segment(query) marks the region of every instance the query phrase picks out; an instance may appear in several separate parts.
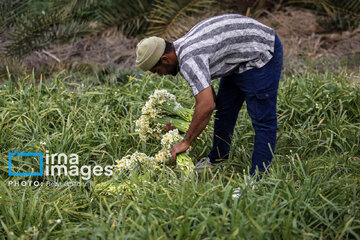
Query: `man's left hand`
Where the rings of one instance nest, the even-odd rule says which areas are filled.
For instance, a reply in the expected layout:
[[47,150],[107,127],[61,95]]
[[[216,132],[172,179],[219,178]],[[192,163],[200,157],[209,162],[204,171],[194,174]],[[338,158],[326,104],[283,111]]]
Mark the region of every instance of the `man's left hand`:
[[191,145],[183,141],[180,142],[174,145],[170,151],[171,154],[173,159],[176,160],[176,155],[180,153],[185,152],[189,147]]

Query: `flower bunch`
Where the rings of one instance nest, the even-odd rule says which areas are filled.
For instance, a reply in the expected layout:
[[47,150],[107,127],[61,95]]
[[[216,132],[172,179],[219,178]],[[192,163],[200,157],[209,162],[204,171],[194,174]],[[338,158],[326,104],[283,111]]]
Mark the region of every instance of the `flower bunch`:
[[150,157],[143,153],[137,152],[136,150],[136,152],[130,155],[128,155],[124,156],[121,160],[116,160],[117,164],[113,167],[115,167],[115,171],[125,172],[129,172],[130,173],[140,166],[148,167],[153,167],[155,164],[155,159],[154,157]]
[[181,106],[182,105],[178,106],[178,105],[167,102],[161,106],[163,110],[164,110],[173,115],[174,115],[178,116],[186,121],[191,122],[194,111],[193,109],[188,109]]
[[164,89],[160,90],[155,90],[143,107],[141,111],[142,114],[138,120],[136,120],[135,125],[136,125],[135,132],[139,133],[140,138],[143,142],[149,139],[149,137],[155,137],[159,140],[161,135],[165,133],[164,124],[169,121],[177,128],[181,130],[182,132],[186,132],[190,124],[194,110],[188,109],[181,106],[181,104],[177,102],[175,96]]
[[[179,133],[178,129],[174,129],[163,135],[161,142],[162,148],[155,157],[157,161],[162,162],[166,162],[164,163],[171,161],[172,155],[171,157],[170,150],[173,145],[181,140],[182,140],[182,136]],[[191,145],[186,153],[181,153],[177,155],[177,166],[184,171],[189,172],[190,172],[194,169],[194,165],[191,159],[187,153],[191,150]]]
[[173,145],[177,142],[178,142],[183,139],[182,138],[179,133],[179,131],[178,129],[174,129],[174,130],[169,131],[165,134],[163,135],[161,140],[161,144],[163,148],[163,149],[170,150]]
[[164,131],[164,125],[153,120],[153,121],[150,120],[150,116],[148,115],[141,115],[139,119],[137,119],[135,123],[136,129],[135,127],[135,132],[138,133],[141,140],[144,141],[148,140],[149,137],[152,136],[159,138],[159,137]]
[[189,155],[185,153],[180,153],[182,154],[178,154],[176,158],[177,164],[177,166],[181,169],[186,173],[192,172],[193,171],[195,167],[192,161],[190,156]]
[[153,94],[149,97],[149,99],[141,110],[142,114],[149,115],[153,118],[156,118],[159,113],[160,115],[163,111],[160,107],[164,104],[171,106],[177,107],[181,107],[181,105],[176,101],[176,97],[175,96],[164,89],[160,90],[155,90]]
[[178,130],[176,129],[174,129],[163,135],[161,141],[162,148],[155,156],[156,161],[158,162],[167,163],[171,161],[172,155],[171,157],[170,151],[171,147],[177,142],[181,140],[182,138],[180,135]]

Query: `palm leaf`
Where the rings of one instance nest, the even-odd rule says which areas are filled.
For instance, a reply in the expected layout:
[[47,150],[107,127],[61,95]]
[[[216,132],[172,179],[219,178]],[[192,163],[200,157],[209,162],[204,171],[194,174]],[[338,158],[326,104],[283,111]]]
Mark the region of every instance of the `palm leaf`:
[[179,37],[183,34],[188,30],[186,25],[178,24],[174,27],[176,22],[186,21],[186,17],[193,14],[200,14],[204,12],[206,8],[208,8],[217,1],[211,0],[166,0],[162,1],[160,0],[156,0],[155,4],[154,9],[149,20],[152,24],[147,31],[147,35],[153,35],[162,37],[171,40],[175,38]]
[[144,34],[146,30],[149,25],[148,18],[151,13],[153,0],[132,0],[116,1],[114,0],[108,5],[101,7],[98,13],[100,20],[106,28],[113,27],[118,27],[123,34],[127,36],[138,36]]
[[0,3],[0,28],[1,32],[9,28],[13,25],[14,20],[26,11],[29,4],[30,0],[2,0]]
[[69,16],[62,13],[51,13],[53,14],[31,16],[31,18],[24,19],[16,24],[16,27],[9,34],[8,42],[5,46],[5,55],[10,56],[22,56],[39,49],[43,48],[56,41],[60,43],[69,41],[76,38],[91,33],[90,29],[87,23],[72,20]]
[[356,0],[348,0],[346,1],[332,1],[332,3],[330,6],[335,10],[347,13],[348,14],[356,17],[360,17],[360,1]]
[[57,1],[56,1],[52,4],[51,9],[56,11],[60,10],[61,12],[62,10],[67,13],[80,13],[85,10],[88,9],[94,9],[98,7],[99,7],[101,1],[99,0],[59,0]]
[[93,22],[96,21],[97,17],[97,10],[105,3],[109,2],[110,1],[90,0],[59,0],[54,2],[53,2],[50,7],[50,11],[53,12],[62,12],[67,15],[71,15],[73,20],[81,20],[89,22]]

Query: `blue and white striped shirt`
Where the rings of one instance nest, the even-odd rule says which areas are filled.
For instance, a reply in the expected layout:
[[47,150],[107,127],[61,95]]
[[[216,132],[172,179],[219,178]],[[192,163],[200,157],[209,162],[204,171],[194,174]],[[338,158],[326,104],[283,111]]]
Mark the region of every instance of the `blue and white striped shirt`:
[[240,73],[253,68],[261,68],[272,58],[272,54],[274,50],[275,34],[274,30],[251,18],[236,14],[226,14],[207,19],[194,26],[187,34],[173,42],[175,50],[178,60],[181,74],[188,82],[193,92],[194,96],[211,85],[211,80],[216,78],[234,73]]

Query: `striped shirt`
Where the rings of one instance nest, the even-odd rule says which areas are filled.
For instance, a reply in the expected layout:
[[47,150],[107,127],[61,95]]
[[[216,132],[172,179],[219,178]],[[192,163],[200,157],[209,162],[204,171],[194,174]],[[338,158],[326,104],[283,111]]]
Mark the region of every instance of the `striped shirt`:
[[181,75],[186,79],[190,86],[194,96],[211,85],[211,79],[213,79],[235,73],[240,73],[253,68],[261,68],[272,58],[272,54],[274,50],[275,34],[274,30],[251,18],[236,14],[226,14],[207,19],[194,26],[187,34],[173,42],[176,54],[178,59]]

